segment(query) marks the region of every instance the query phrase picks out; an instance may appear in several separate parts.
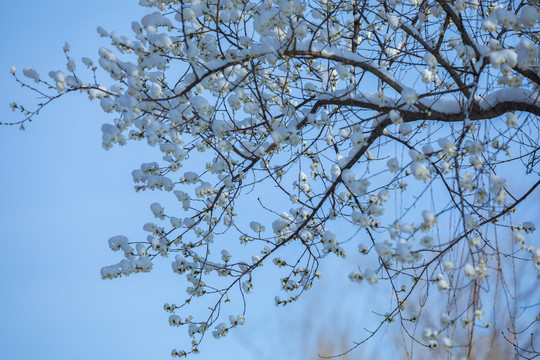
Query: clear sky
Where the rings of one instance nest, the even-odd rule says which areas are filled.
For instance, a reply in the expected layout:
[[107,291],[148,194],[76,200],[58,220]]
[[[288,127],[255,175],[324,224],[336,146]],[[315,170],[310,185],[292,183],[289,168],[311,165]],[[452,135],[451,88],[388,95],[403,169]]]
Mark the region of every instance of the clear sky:
[[[133,238],[143,235],[141,227],[150,217],[149,204],[155,201],[155,193],[134,193],[130,174],[141,162],[154,160],[146,146],[137,144],[105,151],[101,146],[101,125],[109,120],[102,112],[98,103],[90,103],[85,97],[71,95],[51,105],[22,132],[13,127],[0,127],[0,240],[2,244],[0,314],[0,358],[21,360],[34,359],[168,359],[172,348],[188,348],[186,330],[168,327],[167,315],[162,309],[163,303],[183,300],[186,282],[170,271],[169,261],[160,261],[152,273],[108,281],[100,280],[99,271],[102,266],[118,262],[119,255],[108,250],[107,239],[120,233]],[[70,42],[73,56],[81,68],[80,57],[87,56],[97,59],[97,48],[109,45],[94,31],[98,26],[128,34],[131,21],[140,18],[146,11],[136,5],[137,1],[42,1],[31,0],[2,3],[1,23],[4,36],[0,68],[1,89],[0,116],[2,122],[18,121],[22,118],[9,110],[8,104],[13,101],[29,105],[37,103],[34,94],[17,86],[9,73],[10,65],[16,66],[20,76],[25,66],[35,67],[44,79],[49,71],[64,68],[65,60],[61,49],[65,41]],[[247,359],[306,358],[308,344],[318,333],[332,337],[352,325],[350,311],[358,306],[359,300],[350,295],[351,307],[338,302],[343,289],[347,288],[346,274],[342,274],[344,284],[327,281],[305,300],[284,310],[273,307],[274,292],[260,289],[249,299],[247,323],[242,329],[219,341],[210,338],[197,359]]]

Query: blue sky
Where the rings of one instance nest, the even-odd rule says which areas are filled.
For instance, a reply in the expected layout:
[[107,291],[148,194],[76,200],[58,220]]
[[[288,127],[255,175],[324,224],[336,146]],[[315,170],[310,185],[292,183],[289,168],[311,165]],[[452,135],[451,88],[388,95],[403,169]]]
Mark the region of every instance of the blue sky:
[[[134,193],[130,174],[141,162],[153,160],[152,152],[140,143],[106,151],[101,148],[101,124],[110,120],[102,113],[97,103],[91,103],[83,96],[71,95],[51,105],[22,132],[15,127],[0,127],[0,236],[3,251],[0,308],[0,340],[3,359],[167,359],[172,348],[188,347],[185,328],[175,329],[168,326],[167,315],[162,309],[164,303],[183,299],[185,282],[170,271],[169,260],[160,262],[152,273],[111,281],[100,280],[99,269],[103,266],[118,262],[120,257],[108,249],[107,238],[120,233],[133,238],[142,235],[141,225],[150,219],[149,204],[155,201],[155,193]],[[11,100],[29,105],[37,103],[34,94],[17,86],[8,71],[12,64],[21,72],[26,65],[36,68],[44,79],[49,71],[63,68],[65,63],[62,47],[67,40],[81,69],[81,56],[97,57],[97,48],[108,45],[95,31],[97,25],[128,34],[130,23],[144,14],[144,10],[128,0],[79,2],[61,0],[52,2],[32,1],[5,3],[1,15],[4,36],[4,52],[0,60],[1,97],[0,112],[2,122],[18,121],[21,117],[7,108]],[[281,311],[273,307],[273,291],[257,290],[250,300],[246,326],[222,340],[209,339],[197,359],[305,358],[306,337],[321,326],[332,333],[340,316],[351,317],[337,310],[340,289],[349,285],[328,282],[298,304]],[[331,314],[333,325],[329,327],[324,314]],[[319,315],[307,322],[313,312]]]

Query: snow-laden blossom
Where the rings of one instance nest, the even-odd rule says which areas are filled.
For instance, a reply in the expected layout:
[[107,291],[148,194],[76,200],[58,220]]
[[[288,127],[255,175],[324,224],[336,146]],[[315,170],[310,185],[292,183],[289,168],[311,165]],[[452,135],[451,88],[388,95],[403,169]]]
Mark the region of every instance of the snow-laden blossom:
[[181,320],[180,316],[176,315],[170,315],[169,318],[169,322],[170,326],[180,326],[182,324],[182,320]]
[[471,264],[467,263],[464,267],[463,270],[465,274],[468,278],[473,279],[477,276],[477,274],[476,270]]
[[531,233],[535,231],[536,229],[536,228],[533,222],[528,221],[524,221],[526,222],[523,222],[522,227],[526,233]]
[[253,255],[251,259],[253,264],[258,264],[262,265],[261,261],[261,257],[257,255]]
[[478,221],[475,215],[471,214],[467,214],[464,216],[465,226],[469,229],[474,229],[478,227]]
[[418,99],[417,94],[415,90],[411,88],[404,88],[401,92],[401,99],[408,105],[413,105],[417,100]]
[[426,53],[423,59],[426,65],[432,69],[435,69],[437,66],[437,61],[435,57],[435,56],[430,53]]
[[468,243],[471,248],[475,248],[480,246],[481,242],[479,238],[475,236],[468,238]]
[[473,178],[472,174],[467,172],[468,173],[463,173],[461,177],[460,178],[460,186],[465,190],[469,191],[473,191],[475,188],[474,178]]
[[520,244],[524,244],[526,240],[526,239],[523,233],[519,232],[514,232],[512,235],[513,241],[516,243]]
[[428,249],[431,249],[433,246],[433,237],[429,236],[423,236],[420,240],[420,244],[424,247]]
[[516,52],[510,49],[502,49],[504,50],[496,51],[492,52],[490,56],[491,65],[496,69],[501,69],[503,64],[508,66],[512,68],[516,66],[518,62],[518,56]]
[[451,339],[447,337],[443,337],[441,341],[442,341],[443,345],[446,349],[451,349],[453,345],[453,343]]
[[182,222],[181,219],[177,218],[173,216],[171,216],[170,219],[171,226],[174,228],[180,228],[182,226]]
[[501,177],[496,175],[492,175],[490,178],[490,192],[495,195],[498,195],[504,188],[506,181],[506,180]]
[[442,315],[441,313],[440,319],[441,325],[443,325],[444,326],[452,323],[452,320],[449,314],[447,313],[443,313]]
[[399,171],[400,169],[399,164],[397,158],[392,158],[387,161],[387,166],[390,171],[394,173]]
[[371,221],[370,217],[357,211],[354,211],[352,214],[352,221],[360,226],[364,228],[366,228],[370,225]]
[[525,29],[529,29],[535,26],[540,16],[539,12],[536,6],[526,5],[521,8],[521,9],[519,13],[519,21],[521,24]]
[[448,273],[449,272],[450,272],[454,269],[454,265],[452,261],[449,260],[445,260],[443,264],[444,268],[444,271]]
[[434,213],[430,211],[423,211],[422,214],[424,221],[422,224],[422,230],[424,231],[428,231],[437,223],[437,219]]
[[252,230],[259,233],[260,232],[264,232],[266,228],[259,223],[255,221],[251,221],[253,222],[250,222],[250,226]]
[[422,162],[424,159],[424,155],[421,153],[414,149],[410,149],[409,151],[409,155],[413,161],[418,162]]
[[505,9],[501,7],[499,7],[494,11],[494,15],[495,15],[498,21],[498,23],[507,29],[513,29],[518,28],[518,17],[511,11]]
[[410,247],[407,242],[407,241],[403,239],[399,239],[397,245],[395,253],[395,257],[397,261],[404,263],[408,263],[413,261],[413,258],[410,251]]
[[229,317],[229,321],[232,327],[245,324],[245,318],[243,315],[233,316],[235,315],[230,315]]
[[482,189],[481,189],[477,191],[475,198],[475,202],[478,204],[484,204],[488,201],[489,197],[486,191]]
[[524,70],[528,69],[535,64],[537,58],[539,54],[539,50],[537,46],[536,46],[530,41],[526,39],[522,39],[516,46],[517,59],[518,67]]
[[467,140],[465,144],[465,146],[467,150],[470,154],[476,155],[477,154],[481,154],[485,149],[484,145],[479,141]]
[[437,282],[439,291],[444,291],[449,289],[450,287],[450,286],[445,277],[443,274],[438,274],[437,278]]
[[369,284],[373,285],[378,283],[378,279],[377,275],[373,270],[369,269],[368,269],[364,271],[364,277]]
[[422,163],[418,162],[413,162],[411,165],[411,169],[412,173],[416,179],[425,181],[429,180],[430,176],[430,172],[428,168]]
[[423,69],[422,74],[422,81],[427,84],[431,83],[434,79],[434,75],[432,71],[428,69]]
[[349,279],[353,282],[361,283],[364,279],[364,277],[360,272],[356,271],[355,272],[351,272],[349,275]]
[[453,142],[446,138],[440,138],[438,141],[439,146],[441,147],[446,155],[450,157],[454,156],[456,152],[455,153],[456,149],[455,145]]
[[435,329],[428,327],[423,330],[423,336],[424,340],[437,339],[439,335],[439,332]]
[[400,18],[395,15],[388,13],[390,14],[386,14],[386,18],[391,28],[391,29],[396,30],[399,28],[400,24]]
[[215,338],[219,338],[225,336],[228,331],[228,329],[225,323],[219,323],[221,324],[217,325],[212,333],[212,334]]
[[[37,83],[40,82],[40,76],[38,72],[35,69],[27,67],[23,69],[23,75],[33,80]],[[12,72],[13,74],[13,71]]]
[[404,121],[403,120],[399,112],[399,111],[392,109],[389,113],[389,117],[393,124],[400,124]]
[[222,250],[221,253],[221,257],[224,262],[228,262],[231,258],[231,254],[227,251],[226,250]]
[[150,209],[151,207],[152,212],[156,218],[163,219],[165,218],[164,211],[163,207],[158,203],[152,203]]
[[189,99],[191,103],[198,112],[204,115],[209,116],[213,113],[213,109],[206,99],[202,96],[196,96]]

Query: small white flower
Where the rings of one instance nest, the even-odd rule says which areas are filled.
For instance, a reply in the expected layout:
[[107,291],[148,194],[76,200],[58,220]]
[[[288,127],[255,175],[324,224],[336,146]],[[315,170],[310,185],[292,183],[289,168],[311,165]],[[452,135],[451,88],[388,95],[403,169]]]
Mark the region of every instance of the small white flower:
[[483,314],[483,310],[481,309],[476,309],[475,312],[475,316],[477,319],[481,321],[482,319]]
[[446,260],[448,261],[444,261],[443,265],[444,267],[444,271],[448,273],[449,272],[450,272],[454,269],[454,265],[452,261]]
[[356,282],[359,283],[363,281],[364,280],[364,276],[359,272],[352,272],[349,274],[349,278],[352,282]]
[[450,287],[448,283],[443,274],[439,274],[437,278],[438,283],[438,287],[439,291],[443,291],[449,289]]
[[172,326],[180,326],[182,322],[180,316],[176,315],[170,315],[169,318],[169,325]]
[[224,262],[228,262],[231,258],[231,254],[227,251],[226,250],[222,250],[221,253],[221,257]]
[[443,346],[447,349],[453,348],[452,347],[453,344],[451,339],[447,337],[444,337],[442,340]]
[[426,248],[430,249],[431,248],[433,247],[433,238],[430,236],[425,236],[420,239],[420,244]]
[[468,278],[473,279],[475,278],[477,274],[476,270],[471,264],[467,263],[464,267],[463,269],[465,274]]
[[506,112],[506,123],[508,127],[513,127],[517,124],[517,120],[516,116],[512,113],[508,112],[507,114]]
[[445,326],[451,324],[452,322],[452,320],[448,313],[444,313],[442,314],[440,319],[441,325]]
[[434,339],[438,338],[439,334],[437,330],[433,329],[428,327],[429,328],[425,328],[423,332],[423,338],[426,340],[430,340],[430,339],[434,340]]

